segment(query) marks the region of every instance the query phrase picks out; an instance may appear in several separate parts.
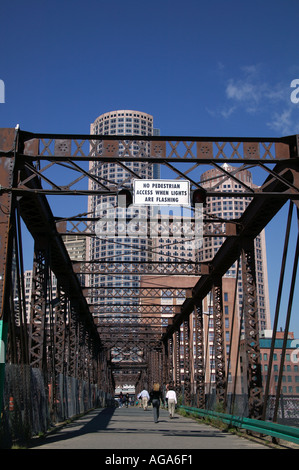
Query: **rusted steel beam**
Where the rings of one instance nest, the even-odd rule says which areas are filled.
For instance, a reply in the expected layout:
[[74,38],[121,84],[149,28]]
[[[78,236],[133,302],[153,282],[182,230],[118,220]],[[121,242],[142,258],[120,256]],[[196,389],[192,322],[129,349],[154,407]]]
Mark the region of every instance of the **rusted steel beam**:
[[[296,136],[281,138],[204,137],[166,136],[143,136],[139,138],[135,136],[124,136],[79,135],[39,134],[22,131],[22,138],[26,141],[33,142],[38,139],[40,149],[38,154],[27,155],[33,160],[52,160],[61,161],[68,157],[75,161],[86,160],[87,156],[91,160],[97,160],[100,156],[102,161],[108,161],[119,160],[123,162],[129,159],[141,162],[144,158],[144,152],[145,142],[151,142],[150,149],[151,162],[156,163],[164,160],[170,161],[198,161],[205,163],[212,161],[251,162],[260,160],[270,162],[290,159],[297,145]],[[135,145],[139,147],[139,152],[133,156],[128,148],[127,141],[134,141]],[[101,153],[97,150],[99,142],[103,143]],[[119,143],[122,144],[123,152],[119,153]]]

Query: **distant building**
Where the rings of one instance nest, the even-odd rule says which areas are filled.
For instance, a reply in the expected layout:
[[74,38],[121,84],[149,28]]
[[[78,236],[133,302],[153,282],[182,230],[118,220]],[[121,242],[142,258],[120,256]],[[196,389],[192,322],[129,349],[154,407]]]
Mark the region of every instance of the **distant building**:
[[86,238],[85,236],[75,235],[65,235],[62,237],[67,250],[72,261],[84,261],[86,257]]
[[[299,338],[296,342],[293,332],[289,332],[287,341],[286,348],[282,380],[281,393],[285,396],[299,396],[299,357],[297,357],[297,351],[299,344]],[[265,330],[261,332],[259,340],[260,346],[261,369],[262,377],[262,383],[264,390],[266,384],[267,376],[269,372],[269,362],[271,349],[272,335],[273,334],[272,330]],[[276,395],[282,351],[284,332],[282,331],[277,332],[274,346],[272,367],[270,384],[269,395]],[[241,342],[240,360],[241,370],[242,391],[245,392],[247,388],[246,369],[247,371],[245,348],[245,343]]]
[[[240,197],[230,196],[230,193],[238,191],[245,191],[245,187],[254,188],[258,187],[253,183],[251,171],[246,170],[238,171],[238,169],[224,162],[223,169],[233,174],[234,178],[226,176],[218,169],[212,169],[203,173],[201,177],[201,186],[208,190],[212,189],[216,191],[227,192],[227,197],[211,197],[207,198],[206,211],[207,215],[211,215],[216,218],[228,220],[235,220],[239,219],[251,201],[251,197]],[[256,266],[257,300],[259,327],[260,331],[271,328],[269,295],[265,236],[264,230],[255,238],[255,262]],[[198,260],[201,262],[207,262],[213,259],[225,239],[221,237],[204,237],[202,249],[198,253]],[[236,273],[237,263],[234,263],[223,278],[223,292],[230,292],[231,302],[233,306],[233,293],[234,285],[227,279],[236,279]],[[242,312],[243,292],[241,275],[239,275],[238,285],[237,306],[240,316]]]
[[[95,175],[94,180],[89,179],[89,189],[97,190],[102,188],[101,183],[111,190],[118,191],[123,188],[132,188],[133,177],[138,178],[152,179],[160,174],[157,165],[149,164],[138,160],[138,156],[147,156],[150,160],[150,144],[145,142],[143,151],[134,141],[119,143],[118,151],[119,155],[132,155],[132,161],[117,165],[116,161],[111,162],[90,162],[89,171]],[[116,263],[145,261],[151,259],[152,241],[146,237],[134,237],[132,233],[113,237],[109,234],[100,236],[98,235],[87,240],[87,260],[110,261]],[[101,114],[90,126],[90,135],[138,135],[140,140],[144,136],[151,136],[159,133],[153,126],[153,116],[144,112],[133,110],[118,110]],[[94,316],[98,305],[104,305],[129,304],[126,313],[130,313],[130,301],[124,299],[115,299],[110,295],[99,295],[96,289],[127,288],[138,288],[140,284],[140,276],[135,274],[117,275],[113,273],[101,275],[96,273],[89,277],[88,285],[92,290],[91,302],[94,306]],[[88,196],[88,213],[113,217],[118,203],[117,196],[113,195],[94,195]],[[101,155],[103,151],[103,143],[99,142],[97,151]],[[127,209],[127,214],[132,214],[131,209]]]

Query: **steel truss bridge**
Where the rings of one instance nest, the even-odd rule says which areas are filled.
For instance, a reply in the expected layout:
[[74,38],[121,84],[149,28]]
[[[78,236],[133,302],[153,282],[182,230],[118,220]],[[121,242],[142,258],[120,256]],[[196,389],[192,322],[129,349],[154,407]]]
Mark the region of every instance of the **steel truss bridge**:
[[[243,299],[243,317],[242,330],[246,352],[248,416],[264,419],[269,383],[262,390],[254,240],[286,203],[290,203],[290,214],[298,208],[299,192],[299,136],[277,138],[157,137],[36,134],[17,129],[6,128],[0,130],[0,249],[1,343],[6,345],[6,363],[38,369],[42,372],[52,411],[58,406],[57,387],[58,376],[64,375],[96,385],[104,392],[113,396],[116,385],[133,384],[137,390],[144,386],[151,387],[155,381],[164,384],[174,381],[178,392],[183,389],[185,403],[205,409],[206,379],[206,346],[203,309],[204,299],[211,293],[213,302],[216,400],[226,406],[228,379],[228,358],[225,351],[222,278],[236,261],[241,272]],[[201,168],[217,168],[221,173],[221,181],[232,178],[240,184],[240,188],[229,193],[230,198],[250,198],[250,203],[237,220],[218,219],[205,213],[203,223],[203,237],[222,237],[223,242],[216,254],[209,262],[202,263],[175,258],[171,261],[154,261],[72,260],[64,244],[64,236],[94,237],[95,215],[87,212],[76,214],[76,203],[68,210],[68,197],[104,196],[115,195],[131,178],[143,178],[126,163],[134,161],[141,162],[145,165],[158,164],[172,173],[174,179],[188,179],[192,189],[201,188],[198,175]],[[23,224],[34,241],[32,290],[29,317],[26,313],[24,274],[24,259]],[[137,287],[96,287],[85,279],[98,275],[143,276],[150,281]],[[113,163],[127,170],[127,179],[121,182],[107,181],[97,176],[94,169],[106,163]],[[263,182],[257,187],[249,187],[237,177],[240,171],[256,168],[263,174]],[[277,297],[279,304],[284,277],[284,267],[288,249],[283,236],[279,235],[284,246]],[[289,325],[298,257],[298,244],[294,257],[294,267],[285,335]],[[228,197],[228,193],[219,191],[216,183],[206,190],[207,197],[217,200]],[[50,202],[59,197],[67,201],[59,206],[70,211],[62,216],[53,213]],[[51,288],[52,272],[57,280],[57,289],[54,299]],[[1,363],[1,401],[4,385],[4,363]],[[180,279],[181,285],[164,282],[169,277]],[[273,330],[277,328],[279,308],[276,308]],[[187,288],[183,280],[191,278],[193,284]],[[289,218],[285,231],[287,241],[290,228]],[[236,371],[238,358],[229,368]],[[235,165],[232,172],[223,163]],[[165,297],[172,300],[168,304],[161,301]],[[281,353],[284,357],[287,336]],[[233,334],[240,336],[241,327]],[[97,303],[92,301],[95,296],[100,299]],[[89,181],[97,189],[90,189]],[[133,142],[135,155],[130,148]]]

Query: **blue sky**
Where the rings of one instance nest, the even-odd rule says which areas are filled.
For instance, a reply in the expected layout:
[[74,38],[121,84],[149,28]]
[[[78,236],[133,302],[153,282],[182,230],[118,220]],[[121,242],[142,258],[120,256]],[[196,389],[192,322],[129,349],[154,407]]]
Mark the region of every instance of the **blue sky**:
[[[23,130],[36,132],[75,133],[89,133],[89,125],[101,113],[117,109],[135,109],[147,112],[154,116],[154,126],[160,128],[162,135],[201,136],[239,136],[274,137],[299,133],[299,104],[291,101],[291,82],[299,77],[298,47],[298,0],[253,1],[227,0],[206,1],[194,0],[124,1],[80,0],[1,0],[0,79],[5,83],[5,103],[0,103],[0,127],[13,127],[18,123]],[[280,233],[285,212],[271,224],[272,235],[267,238],[269,266],[269,276],[272,312],[275,306],[274,295],[280,261],[275,260],[280,249],[273,234]]]
[[88,133],[90,124],[100,113],[116,109],[134,109],[143,110],[154,115],[156,125],[164,135],[197,135],[270,136],[294,133],[299,126],[299,107],[290,102],[290,82],[299,76],[299,65],[296,52],[299,6],[297,0],[253,1],[249,2],[235,1],[162,0],[146,2],[141,0],[115,1],[89,0],[53,0],[3,0],[1,4],[1,58],[0,77],[5,83],[5,105],[0,108],[0,126],[13,126],[18,122],[23,130],[34,131]]

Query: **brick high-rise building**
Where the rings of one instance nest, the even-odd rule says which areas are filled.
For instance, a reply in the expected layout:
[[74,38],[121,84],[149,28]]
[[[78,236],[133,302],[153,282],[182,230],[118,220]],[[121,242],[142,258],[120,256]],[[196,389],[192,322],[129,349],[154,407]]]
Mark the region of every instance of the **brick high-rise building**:
[[[276,332],[272,361],[272,369],[270,374],[269,363],[270,358],[273,330],[264,330],[260,335],[259,341],[260,346],[262,383],[265,391],[267,376],[270,375],[269,391],[269,395],[273,397],[276,395],[279,376],[283,344],[285,332],[281,330]],[[298,401],[299,391],[299,367],[298,348],[299,340],[294,338],[294,332],[288,332],[285,353],[282,376],[281,391],[284,397],[296,397]],[[241,341],[241,349],[240,354],[242,390],[244,393],[248,388],[246,372],[247,367],[246,360],[246,346],[244,341]],[[272,403],[270,399],[269,406]]]
[[[251,171],[246,170],[238,171],[238,169],[226,163],[223,166],[226,171],[233,174],[234,178],[230,178],[226,176],[218,169],[211,169],[202,174],[201,179],[201,186],[207,189],[212,188],[217,191],[226,192],[228,193],[227,197],[220,198],[216,197],[207,198],[206,211],[208,216],[215,216],[215,218],[230,220],[238,219],[242,214],[250,202],[251,197],[234,197],[229,194],[234,191],[245,191],[245,185],[250,188],[258,187],[253,183]],[[256,277],[257,285],[257,296],[259,327],[260,331],[270,329],[271,327],[268,282],[265,234],[263,230],[256,239],[255,244]],[[223,242],[223,237],[204,237],[202,249],[198,253],[198,260],[205,262],[213,258]],[[234,264],[225,275],[223,279],[223,291],[233,299],[233,283],[227,283],[226,279],[236,279],[236,275],[237,263]],[[241,315],[242,303],[242,281],[239,273],[238,290],[238,308]]]

